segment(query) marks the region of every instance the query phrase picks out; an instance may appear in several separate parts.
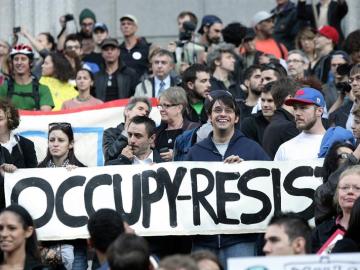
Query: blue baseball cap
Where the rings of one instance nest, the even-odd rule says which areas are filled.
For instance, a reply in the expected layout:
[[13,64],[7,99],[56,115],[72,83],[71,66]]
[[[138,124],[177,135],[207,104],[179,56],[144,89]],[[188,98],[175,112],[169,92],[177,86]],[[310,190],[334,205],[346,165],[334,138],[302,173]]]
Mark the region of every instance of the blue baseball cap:
[[318,106],[321,107],[325,107],[325,102],[324,97],[321,92],[313,88],[304,88],[297,90],[297,91],[294,97],[292,98],[287,99],[285,102],[286,105],[291,106],[295,103],[313,104]]
[[218,17],[215,15],[205,15],[202,19],[201,25],[198,31],[198,33],[203,34],[204,32],[204,27],[206,26],[208,27],[216,23],[221,23],[222,25],[222,20]]

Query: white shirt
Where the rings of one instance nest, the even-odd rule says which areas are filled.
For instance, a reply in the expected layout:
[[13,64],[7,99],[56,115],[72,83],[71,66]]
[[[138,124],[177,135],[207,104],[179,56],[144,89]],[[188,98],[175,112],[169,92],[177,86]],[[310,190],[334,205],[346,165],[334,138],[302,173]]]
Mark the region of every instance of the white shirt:
[[322,139],[325,134],[308,134],[303,132],[298,135],[285,143],[281,144],[274,158],[274,161],[291,160],[305,160],[318,158],[318,154],[320,151],[320,147]]
[[169,88],[171,86],[171,82],[170,75],[169,75],[163,80],[158,79],[155,75],[154,79],[155,93],[155,97],[158,97],[159,96],[160,84],[163,81],[165,83],[164,88],[164,90]]
[[134,157],[133,164],[151,164],[155,163],[153,161],[153,151],[151,151],[151,152],[147,158],[143,160],[138,159],[136,156]]

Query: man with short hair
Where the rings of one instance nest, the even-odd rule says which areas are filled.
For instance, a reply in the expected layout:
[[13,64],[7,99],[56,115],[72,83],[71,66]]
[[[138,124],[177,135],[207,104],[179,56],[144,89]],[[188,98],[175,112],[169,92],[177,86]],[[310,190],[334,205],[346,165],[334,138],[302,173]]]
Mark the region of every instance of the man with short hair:
[[152,65],[153,77],[146,79],[139,83],[136,87],[134,96],[145,96],[150,98],[153,97],[157,97],[164,91],[170,87],[177,85],[177,78],[171,77],[171,72],[174,67],[174,61],[173,54],[167,50],[163,49],[159,49],[152,58]]
[[304,52],[300,50],[293,50],[289,51],[287,60],[288,72],[289,76],[295,80],[301,80],[305,78],[305,73],[308,69],[309,67],[309,63],[310,63],[308,58]]
[[308,254],[311,253],[311,229],[307,221],[302,218],[294,213],[290,212],[291,213],[280,213],[272,217],[269,223],[264,237],[265,243],[263,250],[266,256],[300,255]]
[[[255,142],[245,137],[239,130],[235,129],[235,124],[239,123],[240,111],[234,99],[229,95],[221,95],[210,102],[208,113],[209,119],[214,129],[207,138],[196,144],[189,150],[186,161],[215,161],[227,163],[238,163],[244,160],[269,160],[269,158],[262,148]],[[255,243],[257,238],[256,234],[241,235],[198,235],[193,237],[193,251],[201,249],[209,249],[217,255],[224,266],[225,266],[230,253],[233,257],[248,256],[255,256]]]
[[235,62],[234,45],[230,44],[220,44],[215,46],[213,50],[208,54],[207,58],[207,62],[209,66],[212,73],[210,80],[211,86],[211,90],[225,90],[229,91],[236,100],[240,100],[244,98],[244,94],[240,87],[238,83],[235,82],[232,75],[235,69]]
[[276,110],[272,118],[270,124],[266,128],[264,132],[262,145],[264,149],[272,159],[273,159],[280,145],[296,136],[300,133],[296,127],[293,112],[293,107],[285,105],[285,100],[294,96],[299,86],[295,81],[289,78],[283,78],[273,83],[271,87],[271,94],[274,100],[275,105],[277,109]]
[[265,64],[261,65],[261,81],[260,88],[263,88],[266,84],[271,82],[276,81],[282,78],[286,78],[287,76],[287,72],[286,70],[281,64],[277,63],[268,63],[270,64]]
[[34,56],[32,49],[29,45],[24,44],[20,44],[11,49],[10,56],[12,71],[11,77],[4,83],[0,87],[0,97],[11,99],[12,102],[17,109],[32,110],[51,111],[54,106],[53,100],[50,91],[48,87],[39,83],[39,82],[31,73],[31,67]]
[[138,21],[135,16],[130,14],[126,14],[120,18],[120,29],[122,33],[124,38],[124,42],[120,44],[120,52],[121,50],[120,58],[124,63],[127,66],[135,70],[137,75],[137,80],[139,80],[142,76],[148,72],[149,61],[148,63],[149,50],[151,46],[144,37],[140,37],[136,35],[138,28]]
[[220,43],[222,36],[221,32],[223,28],[223,24],[221,19],[215,15],[205,15],[202,19],[201,25],[198,31],[199,34],[201,34],[200,38],[199,43],[205,47],[205,51],[208,51],[208,49],[211,45]]
[[95,74],[95,96],[99,99],[106,101],[111,101],[111,100],[128,98],[133,96],[136,83],[136,72],[121,62],[119,58],[120,54],[119,43],[115,38],[108,38],[103,41],[101,46],[102,50],[102,57],[104,61],[104,65],[99,72]]
[[128,138],[127,129],[132,118],[136,116],[148,116],[151,110],[151,103],[149,99],[145,97],[132,97],[129,101],[124,110],[124,123],[120,123],[117,127],[113,128],[109,128],[104,131],[103,138],[103,150],[105,161],[105,165],[107,165],[109,161],[117,159],[122,152],[122,151],[128,144]]
[[254,29],[256,34],[255,43],[256,50],[260,51],[264,53],[274,55],[276,58],[281,59],[279,58],[285,59],[287,58],[288,52],[286,48],[283,44],[278,42],[273,38],[274,26],[274,15],[266,11],[259,11],[254,15],[252,19],[251,24]]
[[312,88],[302,88],[296,92],[295,96],[286,100],[285,105],[293,107],[296,126],[298,130],[302,131],[299,135],[281,145],[275,155],[274,160],[301,160],[316,159],[320,150],[321,141],[326,131],[322,123],[322,115],[324,111],[325,101],[323,96],[320,91]]
[[187,68],[182,75],[182,86],[187,94],[189,105],[185,112],[188,119],[193,122],[200,122],[203,124],[207,122],[207,116],[206,111],[204,105],[205,99],[209,94],[211,89],[210,76],[210,72],[206,65],[199,64],[194,64]]
[[275,104],[273,98],[271,94],[271,89],[272,83],[268,83],[261,91],[260,98],[261,106],[261,110],[254,114],[244,119],[241,123],[241,130],[245,136],[253,140],[262,145],[263,141],[263,135],[266,128],[270,122],[273,115],[276,109]]

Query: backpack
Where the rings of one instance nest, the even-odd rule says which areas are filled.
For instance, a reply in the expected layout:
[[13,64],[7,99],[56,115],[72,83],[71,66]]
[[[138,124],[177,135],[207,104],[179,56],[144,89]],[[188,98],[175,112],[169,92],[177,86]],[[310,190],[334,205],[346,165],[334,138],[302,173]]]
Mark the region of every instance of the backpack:
[[19,93],[15,92],[14,85],[14,80],[10,77],[8,81],[8,88],[7,95],[8,99],[11,99],[13,95],[17,95],[23,97],[30,97],[34,99],[35,104],[35,108],[38,110],[40,110],[40,99],[39,86],[39,82],[34,76],[32,79],[32,93]]

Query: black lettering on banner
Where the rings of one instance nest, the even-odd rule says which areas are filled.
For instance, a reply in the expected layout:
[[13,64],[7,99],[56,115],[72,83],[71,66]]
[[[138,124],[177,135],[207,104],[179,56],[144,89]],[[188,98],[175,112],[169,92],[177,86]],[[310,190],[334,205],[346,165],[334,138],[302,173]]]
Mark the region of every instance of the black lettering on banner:
[[[193,224],[196,226],[200,225],[201,222],[200,217],[200,204],[202,205],[213,220],[215,224],[219,224],[218,218],[214,210],[211,205],[206,199],[205,197],[213,191],[214,187],[214,178],[213,174],[209,170],[202,168],[194,168],[190,170],[192,190],[193,204]],[[198,183],[197,176],[202,175],[206,177],[208,181],[208,184],[204,191],[198,192]]]
[[85,207],[87,214],[89,217],[95,213],[96,212],[93,206],[93,195],[94,191],[98,186],[105,185],[111,185],[112,183],[112,179],[110,175],[108,174],[100,174],[102,175],[97,175],[93,177],[90,179],[85,187],[84,194]]
[[[164,192],[164,185],[156,171],[150,170],[146,170],[142,172],[142,183],[141,183],[143,198],[143,219],[142,223],[144,228],[149,228],[150,224],[151,210],[151,204],[161,200],[162,197]],[[156,188],[154,192],[150,193],[149,182],[150,182],[149,178],[151,178],[155,179],[156,183]]]
[[30,177],[21,180],[16,183],[12,190],[10,198],[12,204],[18,204],[18,200],[20,195],[22,191],[29,187],[36,187],[40,189],[44,192],[47,201],[46,204],[47,206],[45,212],[40,218],[34,219],[34,223],[36,228],[40,228],[45,225],[50,221],[53,214],[54,208],[54,201],[55,203],[54,193],[50,184],[45,180],[41,178],[34,177]]
[[289,173],[285,178],[283,184],[284,188],[289,195],[297,196],[301,196],[309,198],[313,201],[312,202],[310,206],[301,212],[297,213],[300,215],[304,218],[308,220],[314,217],[314,200],[313,202],[314,195],[314,190],[309,188],[297,188],[293,186],[293,184],[297,178],[305,176],[313,176],[314,171],[312,167],[308,166],[301,166],[295,168],[291,171]]
[[257,190],[252,190],[247,187],[247,183],[251,180],[257,177],[265,177],[270,176],[270,170],[263,168],[258,168],[256,169],[252,169],[245,172],[240,178],[238,182],[238,187],[239,191],[243,194],[257,199],[261,201],[264,207],[257,213],[249,214],[245,213],[241,215],[240,219],[242,224],[252,224],[259,223],[265,220],[270,213],[272,207],[270,199],[267,194]]
[[55,207],[57,216],[60,221],[66,226],[74,228],[81,227],[87,224],[88,220],[88,216],[74,216],[67,213],[64,208],[64,199],[66,192],[67,192],[71,189],[78,186],[82,186],[85,182],[86,181],[86,177],[82,176],[72,176],[67,179],[61,183],[57,190],[56,194]]
[[[121,175],[115,174],[113,177],[113,191],[116,211],[120,212],[126,222],[130,225],[132,225],[138,222],[141,212],[141,181],[140,174],[133,175],[132,184],[133,185],[132,190],[132,204],[130,212],[126,213],[124,209],[122,191],[121,185],[122,179]],[[128,189],[126,192],[130,192]]]
[[234,201],[238,201],[240,199],[240,195],[237,193],[225,192],[225,182],[231,180],[235,180],[239,179],[240,175],[239,173],[233,172],[218,172],[218,171],[215,173],[216,177],[216,195],[217,209],[218,219],[219,223],[226,224],[238,224],[241,222],[237,219],[233,219],[227,218],[226,214],[226,210],[225,206],[226,202]]
[[163,181],[167,196],[168,200],[169,208],[170,226],[172,227],[176,227],[177,225],[177,214],[176,201],[182,181],[187,171],[187,169],[183,167],[178,167],[175,174],[174,179],[175,180],[171,181],[171,177],[166,169],[161,167],[157,171],[159,178]]
[[280,190],[281,184],[281,174],[280,169],[274,168],[271,171],[273,185],[273,189],[274,207],[274,215],[275,215],[281,212],[281,188]]

